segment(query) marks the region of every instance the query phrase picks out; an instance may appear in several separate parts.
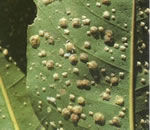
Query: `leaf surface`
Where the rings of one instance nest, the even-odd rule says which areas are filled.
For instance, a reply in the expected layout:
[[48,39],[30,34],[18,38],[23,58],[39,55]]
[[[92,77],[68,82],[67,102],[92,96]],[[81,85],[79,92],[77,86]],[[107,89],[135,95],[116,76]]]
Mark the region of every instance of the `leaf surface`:
[[[116,128],[125,129],[132,129],[133,125],[132,94],[133,87],[132,82],[132,75],[133,73],[131,60],[133,60],[132,50],[133,42],[132,32],[133,26],[132,27],[133,15],[133,1],[128,0],[122,1],[120,0],[111,2],[110,6],[100,3],[101,7],[97,7],[99,1],[80,0],[72,1],[67,0],[63,1],[53,1],[49,4],[45,5],[42,0],[40,1],[35,0],[38,10],[37,16],[33,24],[28,28],[28,46],[27,55],[28,59],[27,76],[27,83],[29,87],[30,97],[34,111],[45,128],[45,129],[60,128],[59,121],[63,121],[63,128],[66,130],[82,130],[90,129],[95,130],[100,129],[107,130],[109,129],[116,130]],[[83,113],[87,115],[85,121],[79,116],[80,120],[76,124],[72,123],[71,118],[67,120],[63,117],[61,112],[58,111],[67,107],[69,104],[73,106],[78,105],[77,98],[81,96],[85,98],[85,106],[83,106]],[[88,55],[88,62],[93,61],[97,61],[98,67],[94,70],[89,70],[88,65],[80,60],[80,53],[84,53]],[[104,125],[95,123],[94,118],[88,114],[91,112],[95,113],[100,112],[105,116],[105,121]],[[77,80],[88,79],[91,84],[88,90],[86,89],[81,89],[77,87]],[[121,112],[124,106],[126,108],[124,119],[119,117],[120,123],[111,125],[110,123],[115,116],[118,116],[120,110]],[[112,30],[114,42],[106,44],[103,40],[106,40],[104,35],[106,30]],[[109,101],[103,100],[101,96],[106,90],[106,88],[111,90],[111,97]],[[78,61],[76,65],[72,65],[67,57],[74,54],[78,56]],[[86,35],[88,34],[92,26],[98,27],[102,26],[104,28],[104,32],[95,31],[97,33],[90,32],[90,36]],[[121,96],[124,100],[124,105],[120,106],[115,104],[115,100],[116,96]],[[69,42],[73,43],[75,50],[68,53],[65,47]],[[65,28],[60,27],[59,23],[62,18],[67,19],[67,27]],[[35,48],[30,44],[33,42],[36,35],[37,41],[40,39],[40,45]],[[48,69],[46,65],[50,59],[54,62],[54,69]],[[79,18],[81,25],[77,27],[74,27],[73,23],[75,19],[73,18]],[[118,79],[118,83],[109,83],[105,80],[113,79],[114,77]],[[69,98],[69,94],[74,94],[76,98],[75,102],[71,102]],[[103,16],[105,11],[110,12],[110,19],[105,19]],[[91,43],[90,49],[86,49],[84,44],[85,40]],[[83,25],[83,19],[90,19],[90,25]],[[49,103],[46,98],[56,98],[56,105],[54,102]],[[60,56],[59,51],[61,47],[64,51],[64,57]],[[79,68],[79,75],[73,72],[74,68]],[[48,40],[54,38],[54,45]],[[67,73],[67,77],[63,76],[65,71]],[[112,9],[117,11],[113,13]],[[105,68],[106,72],[104,74],[103,72]],[[115,16],[115,20],[111,19]],[[69,31],[69,35],[65,33]],[[125,47],[125,51],[121,49]],[[113,46],[119,46],[119,48],[115,47]],[[70,85],[67,85],[69,81]],[[60,99],[58,98],[60,94]]]

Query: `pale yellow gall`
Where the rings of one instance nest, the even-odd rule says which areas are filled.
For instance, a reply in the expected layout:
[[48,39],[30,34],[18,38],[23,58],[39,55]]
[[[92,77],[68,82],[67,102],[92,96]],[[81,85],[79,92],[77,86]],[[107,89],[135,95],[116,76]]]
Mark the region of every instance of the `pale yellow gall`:
[[96,124],[97,123],[104,124],[105,120],[105,118],[103,114],[99,112],[97,113],[95,113],[93,117],[93,118]]
[[59,26],[63,28],[66,28],[68,25],[67,19],[65,18],[61,18],[59,21]]
[[87,62],[87,65],[89,69],[94,70],[98,68],[98,65],[96,61],[89,61],[91,62]]
[[74,114],[81,114],[83,110],[82,106],[77,105],[72,108],[74,109],[72,109]]
[[122,96],[118,96],[118,94],[115,99],[115,104],[120,105],[120,106],[124,105],[124,98]]
[[40,37],[38,35],[35,35],[31,36],[29,40],[31,44],[31,45],[33,48],[37,48],[40,44]]

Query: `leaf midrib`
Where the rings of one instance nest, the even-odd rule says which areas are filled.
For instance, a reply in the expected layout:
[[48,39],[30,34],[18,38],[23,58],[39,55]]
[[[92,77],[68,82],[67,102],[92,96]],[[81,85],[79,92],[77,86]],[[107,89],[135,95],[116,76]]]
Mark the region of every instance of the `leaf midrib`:
[[16,130],[20,130],[19,125],[18,124],[14,113],[9,100],[9,97],[8,97],[6,89],[4,85],[1,77],[0,78],[0,88],[2,92],[3,96],[5,100],[6,106],[7,104],[8,111],[10,115],[10,117],[14,126],[14,129]]

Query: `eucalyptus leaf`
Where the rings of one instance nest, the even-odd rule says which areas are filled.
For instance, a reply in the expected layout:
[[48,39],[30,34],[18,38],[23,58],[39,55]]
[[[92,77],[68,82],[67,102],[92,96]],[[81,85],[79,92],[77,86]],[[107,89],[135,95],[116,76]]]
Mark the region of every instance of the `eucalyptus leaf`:
[[0,103],[1,101],[0,108],[0,129],[3,130],[17,130],[21,129],[23,130],[27,128],[27,127],[30,129],[35,129],[39,127],[41,125],[40,124],[37,118],[32,109],[30,102],[29,97],[27,93],[25,80],[25,76],[18,67],[17,68],[13,61],[11,62],[6,60],[6,58],[0,51],[0,59],[1,63],[0,72]]
[[[133,130],[134,125],[133,112],[133,91],[134,87],[133,80],[133,74],[134,57],[133,53],[134,37],[134,13],[135,5],[134,1],[127,0],[121,1],[122,0],[114,1],[98,1],[80,0],[72,1],[66,0],[64,1],[60,0],[50,1],[43,0],[39,1],[35,0],[38,11],[37,16],[33,24],[28,27],[28,42],[27,57],[28,61],[27,70],[27,83],[33,108],[40,121],[46,129],[58,129],[62,127],[67,130],[81,130],[85,129],[97,130],[101,129],[106,130],[110,129],[114,130],[118,129],[127,130]],[[83,110],[82,114],[76,114],[70,107],[72,106],[74,110],[77,105],[81,105]],[[79,97],[85,99],[85,105],[78,103],[80,102]],[[64,118],[65,110],[69,112],[68,119]],[[75,96],[75,101],[69,99]],[[82,119],[84,114],[86,115],[86,119]],[[59,123],[62,122],[63,126]]]

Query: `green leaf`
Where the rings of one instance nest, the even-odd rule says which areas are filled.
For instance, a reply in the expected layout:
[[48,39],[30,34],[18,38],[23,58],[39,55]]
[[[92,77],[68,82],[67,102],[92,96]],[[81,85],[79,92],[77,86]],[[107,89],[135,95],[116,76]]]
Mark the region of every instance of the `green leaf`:
[[[83,130],[89,129],[96,130],[101,129],[106,130],[110,129],[114,130],[118,129],[133,130],[133,52],[134,6],[134,1],[126,0],[111,1],[111,5],[105,5],[98,1],[82,0],[71,1],[69,0],[62,1],[62,0],[49,1],[48,5],[45,0],[39,1],[35,0],[38,10],[37,16],[33,24],[28,28],[28,44],[27,55],[28,59],[27,74],[27,84],[29,87],[30,97],[34,111],[45,129],[52,129],[62,128],[59,121],[63,121],[63,128],[66,130]],[[64,119],[63,114],[65,113],[57,112],[61,109],[67,108],[70,103],[74,109],[74,106],[78,105],[78,97],[82,96],[85,100],[85,105],[81,107],[86,115],[85,121],[80,114],[78,115],[71,111],[71,117],[68,119]],[[91,115],[88,115],[92,113],[102,113],[105,118],[104,123],[100,118],[100,123],[96,123]],[[84,52],[84,56],[88,55],[88,63],[81,61],[79,56]],[[124,102],[121,106],[116,104],[116,97],[119,97],[120,104],[123,97]],[[99,65],[94,69],[89,69],[93,63],[89,61],[94,61]],[[84,44],[85,40],[91,43],[91,47],[87,49]],[[74,102],[70,101],[70,94],[75,95],[76,99]],[[71,52],[67,52],[68,44],[74,46]],[[101,26],[104,28],[104,32],[100,32],[96,29]],[[90,20],[90,25],[83,25],[86,19]],[[79,75],[73,72],[75,68],[79,68]],[[74,117],[79,118],[78,122],[74,123],[71,121],[75,121]],[[90,80],[90,86],[86,85]],[[64,49],[64,56],[60,56],[63,52]],[[111,90],[110,94],[105,92]],[[110,95],[110,99],[106,100],[106,96],[108,99]],[[111,38],[111,32],[112,31],[113,35]],[[76,55],[78,59],[78,63],[76,59]],[[124,113],[125,117],[121,117]],[[109,17],[110,12],[110,19],[106,19]],[[71,56],[68,59],[67,56]],[[121,113],[119,118],[119,112]]]
[[24,129],[28,126],[29,129],[36,129],[38,126],[39,125],[38,120],[35,115],[32,109],[28,96],[26,89],[25,80],[25,76],[20,70],[14,63],[15,62],[8,62],[2,53],[0,51],[0,59],[1,63],[0,72],[0,100],[1,103],[0,108],[1,112],[0,113],[1,118],[0,119],[0,125],[1,123],[0,129],[4,130],[6,129],[7,130],[12,129],[10,130],[16,129],[14,130]]

